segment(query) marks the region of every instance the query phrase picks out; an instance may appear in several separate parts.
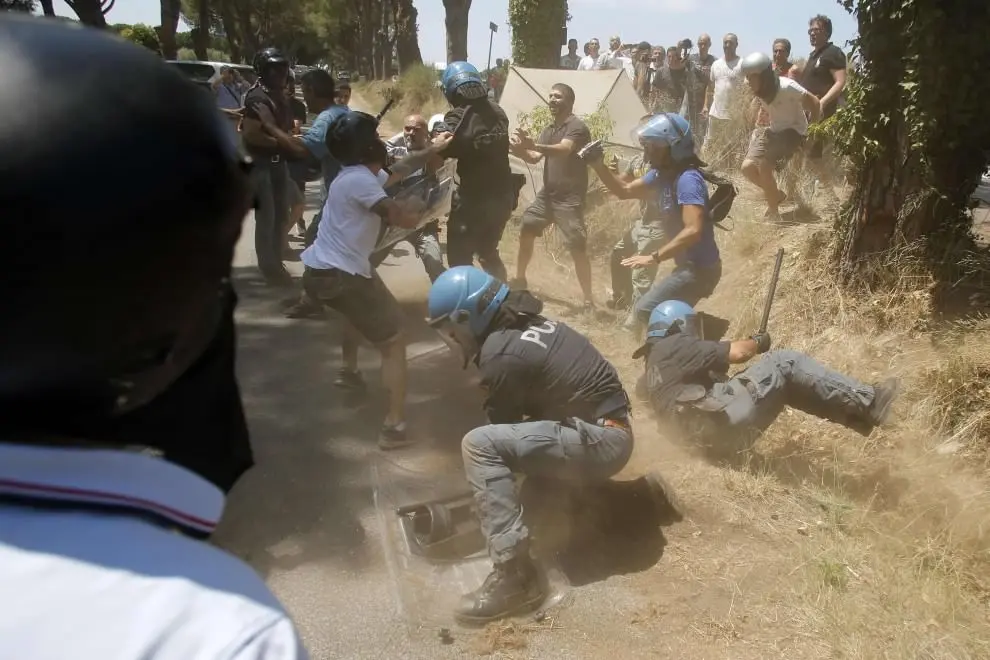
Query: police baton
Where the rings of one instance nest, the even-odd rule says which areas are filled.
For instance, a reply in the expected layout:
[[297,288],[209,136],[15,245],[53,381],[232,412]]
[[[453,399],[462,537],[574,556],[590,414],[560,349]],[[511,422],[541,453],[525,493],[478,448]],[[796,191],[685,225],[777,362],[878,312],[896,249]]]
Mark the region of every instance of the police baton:
[[777,254],[773,272],[764,305],[761,323],[759,327],[758,334],[762,334],[767,332],[768,321],[778,281],[784,253],[784,248],[779,248]]

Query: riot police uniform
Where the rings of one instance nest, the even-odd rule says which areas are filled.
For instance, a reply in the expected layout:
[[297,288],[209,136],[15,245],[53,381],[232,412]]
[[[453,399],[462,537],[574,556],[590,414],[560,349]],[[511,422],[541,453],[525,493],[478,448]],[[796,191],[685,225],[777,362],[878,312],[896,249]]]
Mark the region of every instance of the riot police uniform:
[[449,266],[472,265],[476,254],[483,269],[501,280],[506,280],[506,269],[497,250],[506,224],[516,203],[518,188],[509,166],[509,121],[501,107],[489,99],[479,72],[467,62],[454,62],[447,67],[442,79],[445,95],[453,107],[444,117],[446,129],[455,136],[445,151],[445,156],[457,159],[458,186],[453,196],[447,227],[447,252]]
[[[252,462],[234,370],[233,292],[229,280],[233,250],[252,199],[247,162],[240,158],[211,99],[150,52],[100,31],[45,19],[0,14],[0,41],[7,55],[0,146],[3,239],[0,243],[0,295],[6,312],[0,327],[0,658],[107,660],[248,657],[292,660],[307,657],[288,616],[257,574],[236,558],[203,542],[222,515],[225,491]],[[16,110],[27,99],[48,99],[30,116]],[[111,181],[117,194],[106,196],[106,182]],[[151,148],[136,154],[136,143]]]
[[474,429],[463,438],[462,447],[466,476],[474,491],[482,528],[495,569],[483,587],[466,597],[454,615],[462,621],[479,622],[538,607],[547,589],[529,553],[529,532],[524,522],[512,473],[584,483],[603,482],[622,470],[634,449],[628,399],[614,367],[583,336],[565,324],[541,316],[542,304],[525,291],[510,291],[505,284],[474,267],[454,267],[440,276],[431,289],[428,304],[431,323],[453,349],[477,364],[486,396],[484,407],[490,424]]
[[[897,392],[896,380],[891,379],[877,385],[866,384],[826,367],[807,355],[791,350],[770,350],[770,338],[766,333],[741,342],[709,341],[700,338],[696,312],[682,301],[664,301],[651,314],[646,343],[633,356],[645,358],[645,371],[637,387],[638,395],[647,399],[658,414],[673,415],[695,432],[716,441],[724,441],[735,436],[725,431],[763,432],[787,405],[866,434],[885,421]],[[728,374],[731,362],[746,362],[756,352],[767,354],[730,378]],[[734,358],[733,346],[738,343],[743,356]],[[750,342],[750,355],[746,355],[745,342]]]

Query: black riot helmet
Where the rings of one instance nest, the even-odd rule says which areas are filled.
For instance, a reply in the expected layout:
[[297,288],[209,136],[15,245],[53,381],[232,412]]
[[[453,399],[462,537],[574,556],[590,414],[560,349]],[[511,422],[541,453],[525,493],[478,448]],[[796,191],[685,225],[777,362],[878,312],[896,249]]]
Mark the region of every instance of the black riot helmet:
[[350,111],[334,120],[328,128],[326,136],[326,145],[331,155],[344,166],[376,163],[383,166],[387,163],[387,148],[378,134],[378,120],[372,115],[358,111]]
[[266,47],[255,54],[253,61],[253,67],[263,84],[270,89],[284,89],[289,75],[289,61],[278,48]]
[[[0,186],[0,307],[0,441],[29,441],[54,437],[96,441],[106,444],[143,444],[141,425],[132,422],[167,397],[174,404],[202,373],[217,379],[217,387],[196,386],[200,394],[221,390],[237,393],[233,373],[231,261],[244,217],[252,202],[246,162],[237,153],[210,96],[147,50],[101,31],[63,22],[0,13]],[[230,418],[224,429],[244,423],[238,395],[222,413]],[[183,413],[157,410],[156,419],[180,419]],[[231,365],[216,369],[205,363],[206,356]],[[227,334],[230,347],[217,344]]]

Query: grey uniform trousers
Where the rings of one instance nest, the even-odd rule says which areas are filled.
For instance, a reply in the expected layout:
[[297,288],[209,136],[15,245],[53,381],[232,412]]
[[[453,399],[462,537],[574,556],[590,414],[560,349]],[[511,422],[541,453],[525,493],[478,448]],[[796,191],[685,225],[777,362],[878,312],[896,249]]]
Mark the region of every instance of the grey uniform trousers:
[[472,487],[482,530],[488,541],[489,554],[494,562],[501,563],[515,557],[528,540],[529,532],[524,522],[513,473],[520,473],[530,477],[547,477],[561,480],[589,483],[606,481],[622,469],[630,458],[633,447],[633,438],[630,429],[590,423],[572,418],[565,423],[546,421],[488,425],[471,430],[462,440],[462,454],[467,478]]
[[702,410],[722,411],[731,426],[744,426],[763,431],[773,422],[786,405],[824,419],[860,430],[869,423],[869,411],[875,395],[874,387],[830,369],[805,354],[790,350],[777,350],[769,353],[725,383],[716,383],[704,401],[696,407]]

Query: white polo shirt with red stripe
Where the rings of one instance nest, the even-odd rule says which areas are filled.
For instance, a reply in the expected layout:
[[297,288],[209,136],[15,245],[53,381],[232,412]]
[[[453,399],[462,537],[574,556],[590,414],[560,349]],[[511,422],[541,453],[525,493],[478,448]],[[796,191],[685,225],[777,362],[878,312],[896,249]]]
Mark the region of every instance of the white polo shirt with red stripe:
[[201,540],[214,530],[224,507],[224,494],[204,479],[174,464],[140,452],[0,444],[0,658],[35,660],[215,660],[300,660],[307,657],[290,618],[256,573],[240,560]]

